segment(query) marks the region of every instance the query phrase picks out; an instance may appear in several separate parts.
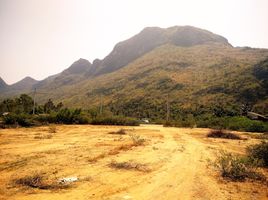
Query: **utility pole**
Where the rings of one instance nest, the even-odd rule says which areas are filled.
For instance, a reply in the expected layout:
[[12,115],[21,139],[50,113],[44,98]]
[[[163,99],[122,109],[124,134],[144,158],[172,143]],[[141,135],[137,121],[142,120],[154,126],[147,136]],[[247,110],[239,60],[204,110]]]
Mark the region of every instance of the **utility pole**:
[[100,115],[102,115],[103,108],[102,101],[102,95],[100,95]]
[[170,109],[169,98],[169,94],[167,94],[167,98],[166,107],[166,121],[168,122],[169,121],[170,113]]
[[34,95],[33,102],[34,100],[33,105],[33,116],[35,113],[36,99],[36,87],[34,90]]

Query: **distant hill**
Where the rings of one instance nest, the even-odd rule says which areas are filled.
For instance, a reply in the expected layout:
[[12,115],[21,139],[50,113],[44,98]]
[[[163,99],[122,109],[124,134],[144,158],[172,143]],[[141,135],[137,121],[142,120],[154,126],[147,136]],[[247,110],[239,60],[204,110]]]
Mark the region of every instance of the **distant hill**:
[[36,83],[38,83],[38,81],[30,77],[25,77],[25,78],[18,82],[9,86],[9,90],[31,90]]
[[[233,110],[239,110],[242,105],[249,104],[255,111],[266,114],[268,107],[267,76],[268,49],[261,49],[234,47],[223,37],[202,29],[189,26],[176,26],[165,29],[154,27],[145,28],[140,33],[125,41],[118,43],[109,55],[102,60],[96,59],[92,64],[84,59],[80,59],[62,72],[36,83],[32,86],[42,93],[37,96],[38,102],[45,102],[49,97],[58,102],[62,101],[66,106],[87,108],[94,106],[99,106],[101,97],[105,107],[118,114],[123,114],[136,117],[160,117],[164,115],[167,98],[170,103],[173,115],[179,112],[207,112],[219,107],[223,108],[223,112],[233,112]],[[8,92],[1,92],[1,98],[16,94]]]
[[4,91],[2,90],[6,89],[7,85],[4,80],[0,77],[0,91]]
[[[0,90],[3,96],[4,95],[9,96],[16,95],[22,93],[26,93],[32,90],[34,85],[37,83],[38,83],[38,81],[30,77],[25,77],[25,78],[11,85],[7,85],[1,78],[0,81]],[[2,91],[1,89],[2,87]]]

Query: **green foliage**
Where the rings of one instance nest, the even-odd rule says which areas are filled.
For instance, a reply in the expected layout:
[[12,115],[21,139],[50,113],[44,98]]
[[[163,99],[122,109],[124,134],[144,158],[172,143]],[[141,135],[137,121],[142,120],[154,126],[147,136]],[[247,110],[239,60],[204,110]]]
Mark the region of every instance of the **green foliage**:
[[16,114],[22,113],[29,114],[32,112],[33,106],[33,101],[31,97],[25,94],[21,94],[19,98],[11,99],[7,99],[3,100],[0,104],[0,113],[9,112],[18,113]]
[[33,120],[30,115],[22,113],[20,114],[16,114],[12,113],[10,114],[9,114],[3,117],[4,123],[7,125],[19,125],[24,127],[28,127],[33,125],[34,124]]
[[59,111],[56,116],[56,121],[57,123],[72,124],[85,124],[89,123],[89,118],[83,113],[81,109],[73,109],[75,110],[65,108]]
[[35,120],[43,124],[52,123],[56,123],[56,117],[57,113],[53,112],[49,113],[51,114],[40,114],[34,117]]
[[234,130],[239,130],[251,132],[264,132],[268,131],[268,124],[264,122],[255,120],[251,120],[245,117],[234,117],[230,118],[226,118],[226,128],[228,128]]
[[268,124],[264,122],[255,120],[251,120],[245,117],[224,117],[220,118],[220,117],[207,116],[205,117],[199,117],[197,120],[197,127],[209,128],[224,129],[237,130],[251,132],[267,132],[268,130]]
[[268,142],[266,141],[264,141],[259,144],[253,145],[249,147],[248,148],[247,150],[249,155],[253,158],[255,159],[259,159],[259,160],[263,161],[264,166],[267,167],[268,167]]
[[98,125],[119,125],[134,126],[138,126],[139,124],[140,123],[136,120],[132,118],[125,117],[119,116],[110,116],[108,117],[102,116],[98,117],[97,117],[91,121],[91,124]]

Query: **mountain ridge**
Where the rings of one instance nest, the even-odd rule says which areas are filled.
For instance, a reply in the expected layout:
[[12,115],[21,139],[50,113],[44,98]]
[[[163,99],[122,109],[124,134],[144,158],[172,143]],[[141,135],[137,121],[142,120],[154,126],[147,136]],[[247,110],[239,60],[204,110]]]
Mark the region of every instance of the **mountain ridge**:
[[184,109],[202,107],[210,107],[221,102],[226,107],[233,105],[238,107],[247,102],[258,108],[264,107],[268,102],[267,94],[265,90],[266,85],[260,82],[253,73],[255,65],[268,57],[268,49],[262,49],[233,47],[226,38],[205,30],[189,26],[176,26],[165,29],[154,27],[148,27],[127,40],[117,43],[112,51],[102,60],[96,59],[91,63],[85,59],[79,59],[61,73],[51,76],[39,82],[33,86],[42,92],[47,93],[38,95],[37,100],[44,103],[49,97],[58,102],[62,101],[67,106],[84,108],[90,106],[98,106],[100,95],[103,99],[103,104],[119,114],[122,108],[126,111],[125,115],[133,115],[138,116],[136,110],[144,116],[144,112],[149,109],[158,109],[165,104],[167,94],[170,93],[170,101],[176,106]]

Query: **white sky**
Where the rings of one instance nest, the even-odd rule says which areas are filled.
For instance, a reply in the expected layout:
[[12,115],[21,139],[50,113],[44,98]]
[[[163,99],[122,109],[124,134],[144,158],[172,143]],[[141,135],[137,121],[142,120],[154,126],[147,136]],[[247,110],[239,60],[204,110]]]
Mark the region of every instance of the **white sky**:
[[104,58],[113,48],[117,42],[127,39],[141,31],[144,27],[151,26],[167,27],[177,25],[190,25],[205,29],[226,37],[233,46],[246,46],[268,48],[268,0],[0,0],[0,75],[6,82],[10,84],[20,80],[26,76],[30,76],[39,80],[45,78],[50,75],[60,72],[71,65],[74,61],[80,58],[85,58],[92,62],[96,58]]

